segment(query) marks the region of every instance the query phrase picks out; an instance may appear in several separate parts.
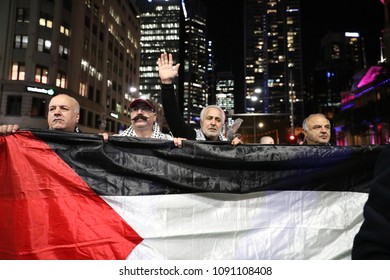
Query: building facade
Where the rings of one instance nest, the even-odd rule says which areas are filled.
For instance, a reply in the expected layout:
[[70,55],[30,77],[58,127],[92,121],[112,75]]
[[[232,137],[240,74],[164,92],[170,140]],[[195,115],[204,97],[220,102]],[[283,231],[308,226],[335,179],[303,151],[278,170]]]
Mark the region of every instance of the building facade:
[[300,6],[299,0],[278,1],[274,0],[246,0],[244,9],[245,27],[245,76],[246,112],[251,113],[280,114],[285,115],[292,122],[300,122],[303,116],[302,55],[301,43]]
[[0,77],[1,81],[0,102],[0,124],[16,123],[23,127],[47,128],[46,118],[48,101],[54,94],[63,93],[71,95],[81,104],[79,125],[83,132],[107,131],[115,134],[130,124],[130,112],[127,107],[139,88],[140,26],[137,9],[132,2],[123,0],[87,0],[83,1],[69,0],[5,0],[0,2],[0,22],[3,27],[0,32]]
[[160,102],[160,81],[158,73],[157,61],[163,51],[165,51],[172,54],[177,63],[180,55],[180,28],[181,4],[179,0],[170,0],[172,1],[158,0],[151,1],[143,0],[137,0],[136,4],[140,11],[141,33],[141,38],[140,42],[141,48],[140,73],[140,87],[139,91],[140,95],[157,102]]
[[220,106],[224,111],[228,113],[228,115],[233,115],[234,113],[234,78],[232,73],[230,72],[219,72],[217,73],[216,84],[216,105]]
[[307,109],[307,114],[318,112],[329,113],[337,113],[340,105],[340,92],[351,90],[353,83],[352,77],[361,70],[366,67],[362,38],[358,32],[329,32],[321,39],[320,59],[314,71],[312,94],[308,95],[306,101],[313,106]]
[[343,92],[341,101],[340,112],[335,118],[335,130],[336,144],[341,146],[354,145],[389,144],[390,128],[390,114],[388,109],[390,102],[390,68],[389,64],[379,64],[370,67],[363,76],[357,78],[355,82],[356,86],[353,90]]
[[141,28],[141,58],[140,81],[140,94],[150,98],[157,102],[160,102],[160,83],[156,62],[162,52],[166,51],[173,54],[174,63],[180,63],[179,76],[175,84],[179,105],[185,119],[190,124],[198,125],[200,113],[203,107],[207,105],[208,101],[207,88],[208,90],[207,75],[207,50],[206,9],[201,0],[153,0],[149,1],[145,0],[137,0],[136,3],[140,10]]
[[387,0],[381,2],[384,4],[384,17],[383,44],[380,48],[381,54],[379,63],[367,67],[353,75],[351,90],[341,92],[340,111],[335,117],[334,121],[336,144],[341,146],[352,145],[359,145],[388,144],[390,135],[390,113],[388,109],[390,102],[390,66],[389,62],[390,56],[390,28],[390,14],[389,12],[390,2]]

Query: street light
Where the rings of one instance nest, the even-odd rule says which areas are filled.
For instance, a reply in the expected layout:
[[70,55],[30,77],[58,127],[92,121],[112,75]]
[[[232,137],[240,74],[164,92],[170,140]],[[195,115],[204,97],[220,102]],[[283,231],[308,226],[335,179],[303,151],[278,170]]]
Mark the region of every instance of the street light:
[[294,134],[291,134],[289,137],[289,141],[292,143],[296,143],[296,138]]

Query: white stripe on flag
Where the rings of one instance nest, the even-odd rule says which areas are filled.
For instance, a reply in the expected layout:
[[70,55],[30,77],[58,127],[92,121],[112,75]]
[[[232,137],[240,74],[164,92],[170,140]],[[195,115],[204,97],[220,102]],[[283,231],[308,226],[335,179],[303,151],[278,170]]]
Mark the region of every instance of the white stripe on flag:
[[215,260],[230,259],[349,259],[354,237],[360,227],[363,220],[362,211],[368,195],[363,193],[310,191],[283,191],[281,192],[259,192],[242,195],[209,193],[170,195],[138,196],[106,196],[102,197],[145,239],[135,249],[128,258],[133,259],[211,259]]

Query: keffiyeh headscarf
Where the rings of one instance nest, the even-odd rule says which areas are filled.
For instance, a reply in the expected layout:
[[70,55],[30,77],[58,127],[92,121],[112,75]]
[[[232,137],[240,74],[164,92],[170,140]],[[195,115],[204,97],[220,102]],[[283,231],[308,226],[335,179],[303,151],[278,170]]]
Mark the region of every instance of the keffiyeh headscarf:
[[[205,141],[206,141],[206,138],[204,134],[201,130],[202,129],[194,129],[196,133],[196,140]],[[218,137],[220,141],[227,141],[227,138],[223,136],[222,132]]]
[[[171,135],[162,133],[158,124],[155,122],[153,125],[153,132],[151,138],[159,139],[172,140],[173,140],[173,137]],[[119,134],[121,136],[135,137],[139,137],[135,132],[133,126],[131,126]]]

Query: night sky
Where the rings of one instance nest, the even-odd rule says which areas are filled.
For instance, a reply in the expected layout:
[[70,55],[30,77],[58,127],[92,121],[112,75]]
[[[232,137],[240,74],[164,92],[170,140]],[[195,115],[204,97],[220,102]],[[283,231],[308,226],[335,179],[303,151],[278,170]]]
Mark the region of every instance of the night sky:
[[[367,60],[370,65],[374,64],[379,60],[380,54],[380,45],[379,38],[384,25],[384,10],[383,5],[380,0],[301,0],[302,24],[302,41],[304,74],[307,75],[311,72],[318,60],[321,38],[329,31],[337,32],[352,31],[360,32],[364,38],[365,42]],[[208,7],[208,21],[210,36],[214,43],[215,53],[217,61],[217,70],[222,71],[228,71],[235,67],[233,57],[238,54],[236,41],[240,36],[241,31],[237,23],[241,20],[238,11],[242,10],[242,1],[210,0],[205,0],[205,3]]]

